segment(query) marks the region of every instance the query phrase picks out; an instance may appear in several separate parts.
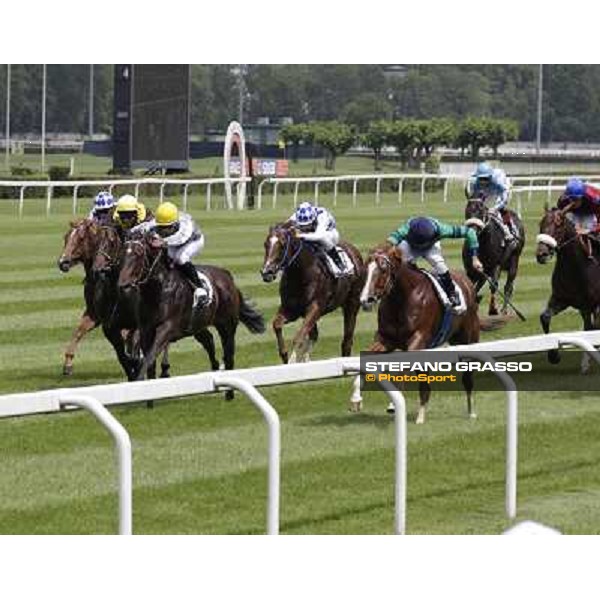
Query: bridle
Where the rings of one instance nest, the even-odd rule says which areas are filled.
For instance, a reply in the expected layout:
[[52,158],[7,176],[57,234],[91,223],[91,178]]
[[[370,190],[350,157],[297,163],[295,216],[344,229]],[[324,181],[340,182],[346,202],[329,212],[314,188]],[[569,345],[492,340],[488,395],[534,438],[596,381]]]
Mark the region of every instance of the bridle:
[[380,297],[386,295],[391,289],[393,285],[394,281],[394,272],[392,266],[392,262],[387,254],[379,251],[372,254],[371,257],[377,265],[381,272],[380,260],[384,262],[388,268],[387,279],[383,287],[383,291],[381,292]]
[[303,247],[302,239],[300,240],[297,248],[293,254],[290,251],[292,244],[292,234],[289,229],[278,228],[273,230],[273,234],[282,233],[285,238],[285,245],[283,255],[278,264],[274,265],[273,268],[276,273],[289,267],[296,259],[300,253]]

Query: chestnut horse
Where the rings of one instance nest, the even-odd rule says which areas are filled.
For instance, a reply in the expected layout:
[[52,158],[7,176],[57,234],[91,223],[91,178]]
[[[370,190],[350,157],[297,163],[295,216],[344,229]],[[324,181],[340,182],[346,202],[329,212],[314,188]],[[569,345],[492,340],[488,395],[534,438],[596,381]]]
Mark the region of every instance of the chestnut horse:
[[85,269],[84,292],[85,308],[78,325],[74,332],[71,340],[65,350],[63,369],[63,375],[73,375],[73,362],[77,346],[83,337],[90,331],[97,327],[99,323],[94,306],[94,282],[91,271],[92,265],[98,242],[99,227],[90,218],[71,222],[69,231],[65,234],[63,251],[58,261],[58,267],[62,272],[67,273],[71,267],[81,263]]
[[[365,269],[361,255],[357,248],[347,242],[339,243],[354,264],[354,271],[350,274],[337,279],[332,276],[321,258],[315,245],[296,237],[296,229],[289,222],[271,226],[264,244],[265,254],[261,275],[264,282],[272,282],[282,272],[279,289],[280,303],[272,324],[277,340],[279,355],[283,363],[309,360],[310,351],[318,336],[317,321],[324,315],[342,307],[344,319],[344,328],[341,350],[341,356],[350,356],[357,316],[360,306],[359,296],[365,279]],[[303,324],[293,340],[291,357],[289,357],[282,330],[285,323],[295,322],[299,318],[304,318]]]
[[[539,318],[544,333],[549,333],[551,318],[571,306],[579,311],[583,321],[584,331],[600,328],[600,265],[594,245],[599,242],[592,241],[587,234],[577,232],[574,225],[566,216],[566,211],[555,208],[549,209],[546,205],[539,229],[540,233],[537,237],[536,259],[539,264],[546,264],[556,254],[556,261],[552,275],[552,292],[545,309]],[[559,350],[550,350],[547,358],[553,365],[560,361]],[[589,355],[585,353],[582,360],[582,373],[589,369]]]
[[[394,350],[415,351],[430,348],[435,340],[444,315],[444,308],[429,277],[409,263],[405,261],[399,248],[390,244],[384,244],[371,251],[366,262],[367,278],[360,297],[363,308],[368,309],[379,301],[377,329],[374,342],[367,351],[374,352],[389,352]],[[464,273],[452,272],[452,277],[463,293],[466,305],[465,313],[454,315],[447,339],[451,345],[478,343],[480,330],[494,330],[504,325],[510,317],[498,316],[480,320],[477,312],[478,308],[474,286]],[[416,421],[418,425],[424,423],[426,408],[431,390],[425,381],[419,384],[420,404]],[[468,413],[471,418],[475,418],[472,402],[473,379],[471,372],[463,372],[462,381],[466,393]],[[354,394],[350,408],[356,412],[361,409],[361,398]]]
[[[187,278],[175,268],[171,268],[164,242],[154,234],[137,235],[124,243],[124,257],[118,280],[119,292],[127,296],[138,293],[136,315],[141,347],[144,356],[138,378],[143,380],[144,374],[160,352],[164,351],[168,344],[192,335],[206,349],[213,370],[218,370],[220,365],[216,357],[214,339],[208,327],[213,326],[217,329],[223,348],[225,369],[234,369],[235,335],[239,320],[254,334],[263,333],[265,329],[262,315],[246,301],[237,287],[230,272],[224,269],[212,266],[203,266],[200,272],[210,280],[214,292],[212,301],[202,309],[193,309],[193,290]],[[226,394],[226,399],[234,396],[230,389]]]

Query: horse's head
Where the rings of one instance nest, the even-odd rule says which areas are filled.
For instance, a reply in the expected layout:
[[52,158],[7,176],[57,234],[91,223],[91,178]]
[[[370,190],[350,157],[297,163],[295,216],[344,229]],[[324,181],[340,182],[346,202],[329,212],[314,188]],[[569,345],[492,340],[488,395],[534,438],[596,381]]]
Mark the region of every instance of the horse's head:
[[540,222],[539,228],[540,232],[537,238],[536,259],[539,264],[545,264],[550,260],[560,245],[564,244],[567,240],[575,234],[574,228],[572,224],[566,217],[565,213],[561,210],[557,208],[549,209],[546,205],[544,214]]
[[465,206],[465,224],[468,226],[474,226],[481,229],[485,226],[487,211],[483,199],[470,199]]
[[149,280],[153,273],[158,263],[164,248],[164,244],[163,240],[153,235],[137,235],[125,242],[124,247],[123,258],[118,280],[118,286],[121,291],[126,291],[130,289],[135,288]]
[[366,263],[367,274],[365,283],[360,295],[360,301],[364,310],[370,310],[384,295],[388,293],[392,286],[395,269],[402,264],[402,255],[400,249],[388,243],[377,247],[370,251]]
[[261,271],[261,276],[264,282],[268,283],[275,280],[278,272],[284,268],[289,262],[291,251],[294,239],[294,230],[281,224],[270,227],[270,229],[264,244],[265,252],[263,265]]
[[58,260],[58,268],[64,272],[68,272],[71,267],[80,262],[92,261],[97,243],[96,237],[98,230],[95,224],[89,219],[83,220],[71,222],[69,231],[64,235],[64,245],[62,253]]
[[114,227],[105,226],[100,228],[96,253],[92,267],[93,274],[101,278],[106,276],[114,269],[119,267],[122,244],[118,233]]

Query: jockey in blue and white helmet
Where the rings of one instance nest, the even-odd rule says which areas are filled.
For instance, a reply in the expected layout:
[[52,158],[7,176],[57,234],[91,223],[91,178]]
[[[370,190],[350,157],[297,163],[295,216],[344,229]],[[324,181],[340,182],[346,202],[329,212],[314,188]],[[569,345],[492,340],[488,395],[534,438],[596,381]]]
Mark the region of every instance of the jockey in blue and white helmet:
[[290,217],[288,221],[294,225],[298,231],[297,237],[319,245],[332,259],[340,271],[343,272],[345,268],[337,251],[336,247],[340,240],[340,236],[336,226],[336,222],[334,217],[327,209],[320,207],[314,206],[309,200],[301,203]]
[[104,223],[105,222],[110,222],[115,205],[115,200],[112,194],[108,191],[100,191],[95,198],[93,207],[89,213],[88,218]]

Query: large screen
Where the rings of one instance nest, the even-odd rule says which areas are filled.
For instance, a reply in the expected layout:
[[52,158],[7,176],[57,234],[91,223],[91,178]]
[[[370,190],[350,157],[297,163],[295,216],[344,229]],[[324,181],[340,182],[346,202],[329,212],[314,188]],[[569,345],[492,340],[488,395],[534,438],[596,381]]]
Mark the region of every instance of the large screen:
[[189,117],[190,65],[133,65],[132,115],[132,149],[131,158],[133,167],[157,165],[168,168],[186,168],[189,155]]

